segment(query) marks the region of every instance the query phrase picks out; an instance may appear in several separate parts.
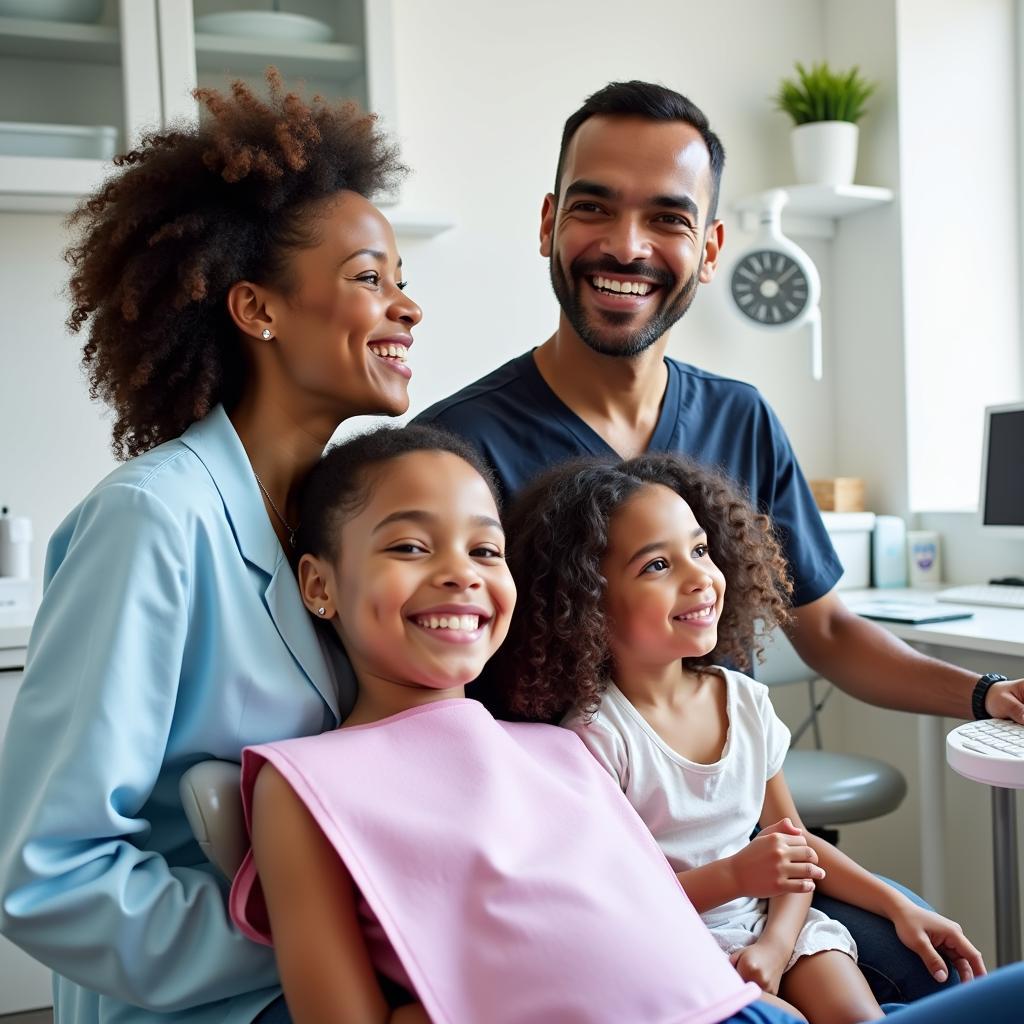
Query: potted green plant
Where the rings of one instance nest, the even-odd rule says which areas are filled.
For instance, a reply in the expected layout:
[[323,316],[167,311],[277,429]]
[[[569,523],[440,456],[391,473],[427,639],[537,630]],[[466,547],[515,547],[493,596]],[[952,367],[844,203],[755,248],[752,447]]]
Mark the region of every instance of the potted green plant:
[[857,122],[865,112],[865,104],[878,85],[865,80],[856,66],[844,73],[834,72],[824,60],[807,69],[799,62],[795,63],[797,79],[783,78],[775,97],[776,108],[789,115],[794,123],[791,142],[797,181],[802,184],[850,185],[853,181],[856,165],[858,134]]

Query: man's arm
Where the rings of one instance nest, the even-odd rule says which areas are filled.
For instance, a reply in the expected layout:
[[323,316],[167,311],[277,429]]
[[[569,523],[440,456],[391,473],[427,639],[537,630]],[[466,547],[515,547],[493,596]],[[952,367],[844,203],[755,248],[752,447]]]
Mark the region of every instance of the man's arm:
[[[798,654],[817,672],[851,695],[866,702],[891,709],[968,719],[972,718],[971,696],[980,674],[922,655],[878,625],[851,612],[833,591],[815,601],[794,609],[793,622],[787,632]],[[993,717],[1011,718],[1024,725],[1024,679],[992,684],[986,696],[986,708]]]

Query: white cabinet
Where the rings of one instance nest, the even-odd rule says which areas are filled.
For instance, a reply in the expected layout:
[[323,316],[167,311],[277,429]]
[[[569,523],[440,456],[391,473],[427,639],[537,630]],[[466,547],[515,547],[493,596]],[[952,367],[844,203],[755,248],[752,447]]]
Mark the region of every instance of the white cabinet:
[[[0,936],[0,1015],[52,1006],[51,971]],[[22,675],[20,669],[0,669],[0,750],[3,744],[12,706]],[[24,649],[4,647],[0,652],[0,664],[23,664]]]
[[[65,126],[111,127],[116,129],[116,151],[133,145],[144,127],[162,123],[155,0],[107,0],[101,20],[93,25],[0,16],[0,121]],[[0,154],[0,210],[69,210],[83,194],[98,186],[110,165],[99,155],[72,156],[10,155],[6,150]]]
[[[349,98],[380,115],[386,132],[397,133],[392,47],[391,0],[286,0],[285,13],[323,26],[325,38],[317,41],[265,34],[269,4],[263,0],[106,0],[101,21],[90,25],[0,16],[0,121],[117,128],[117,152],[134,146],[146,130],[198,117],[198,108],[190,93],[198,85],[224,89],[237,77],[262,88],[264,68],[273,63],[290,84],[302,81],[308,97],[319,93],[333,100]],[[110,171],[110,163],[95,156],[4,155],[0,150],[0,210],[69,210]],[[398,232],[429,237],[452,225],[444,217],[398,208],[387,211]],[[214,31],[208,17],[225,14],[236,19],[228,31]]]

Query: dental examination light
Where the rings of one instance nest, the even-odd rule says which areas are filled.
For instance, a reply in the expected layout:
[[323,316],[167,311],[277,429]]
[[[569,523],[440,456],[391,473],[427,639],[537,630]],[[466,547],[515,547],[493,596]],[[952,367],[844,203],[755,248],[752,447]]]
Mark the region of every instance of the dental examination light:
[[760,230],[751,247],[740,255],[733,268],[730,281],[730,293],[738,311],[747,322],[765,330],[775,331],[811,325],[812,374],[815,380],[822,379],[822,357],[820,300],[820,276],[810,256],[781,232],[781,212],[789,198],[786,190],[778,189],[766,193],[764,206],[759,215]]

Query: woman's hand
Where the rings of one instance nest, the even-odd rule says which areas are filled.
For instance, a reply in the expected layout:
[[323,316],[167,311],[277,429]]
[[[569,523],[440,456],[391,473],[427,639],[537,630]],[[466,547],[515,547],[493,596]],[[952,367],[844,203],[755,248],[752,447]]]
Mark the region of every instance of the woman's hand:
[[778,993],[780,982],[792,952],[772,937],[763,936],[754,943],[730,955],[730,960],[737,971],[745,981],[752,981],[764,991],[774,995]]
[[908,901],[906,905],[890,915],[900,940],[909,948],[918,954],[928,970],[937,981],[946,981],[948,971],[941,954],[945,954],[952,962],[961,980],[965,982],[987,973],[981,954],[965,936],[959,924]]
[[728,859],[739,894],[760,898],[769,898],[788,893],[805,893],[813,891],[816,881],[825,877],[825,871],[817,865],[818,856],[807,843],[801,830],[788,818],[783,819],[765,828],[745,847]]

